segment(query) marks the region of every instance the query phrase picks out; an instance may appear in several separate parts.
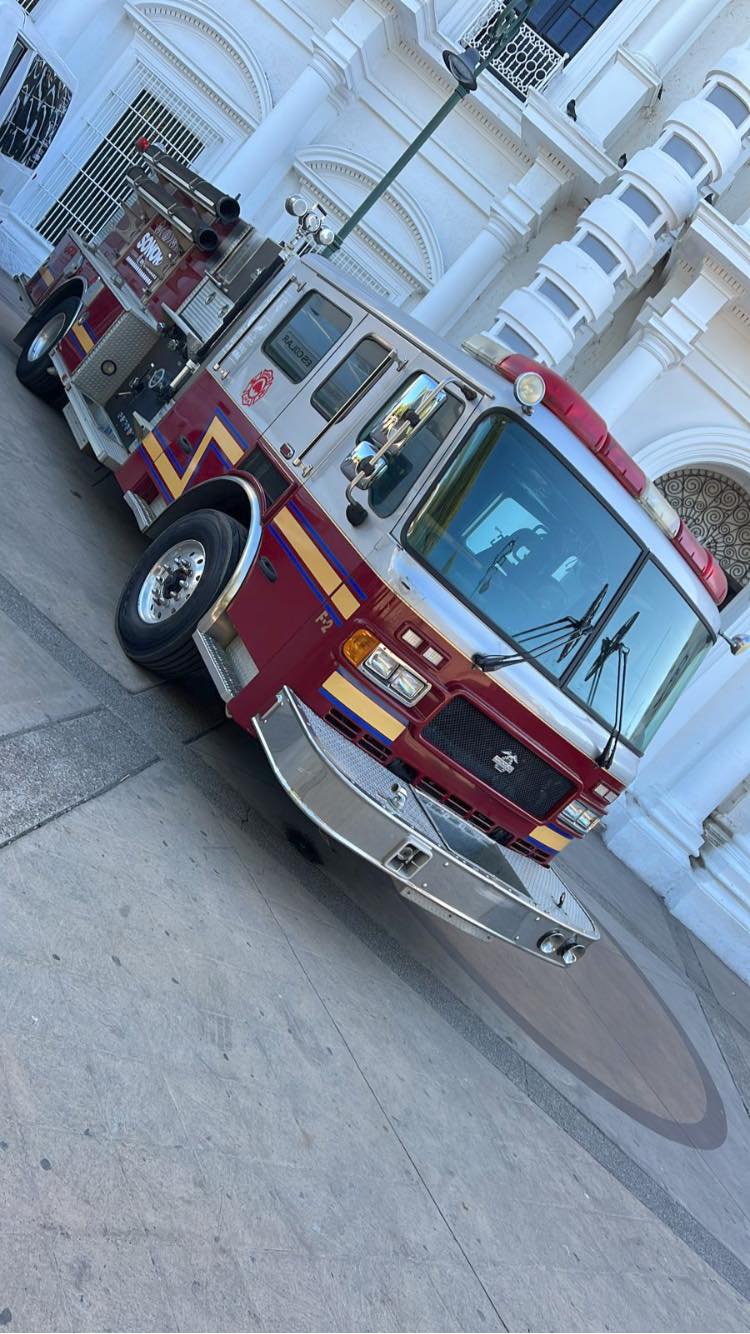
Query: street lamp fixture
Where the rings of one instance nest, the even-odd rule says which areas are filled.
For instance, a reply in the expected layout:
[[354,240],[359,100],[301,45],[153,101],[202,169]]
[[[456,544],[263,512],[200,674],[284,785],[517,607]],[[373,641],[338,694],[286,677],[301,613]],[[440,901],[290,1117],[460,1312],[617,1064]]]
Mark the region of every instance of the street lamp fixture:
[[443,60],[449,72],[459,86],[463,87],[467,92],[475,91],[478,85],[477,73],[482,62],[481,52],[473,48],[467,48],[461,52],[443,51]]
[[456,89],[358,207],[344,223],[331,242],[323,249],[322,254],[329,257],[337,252],[344,241],[360,222],[459,102],[477,88],[479,76],[514,38],[525,20],[535,0],[508,0],[495,18],[490,39],[484,54],[471,47],[459,52],[443,51],[443,61],[458,85]]

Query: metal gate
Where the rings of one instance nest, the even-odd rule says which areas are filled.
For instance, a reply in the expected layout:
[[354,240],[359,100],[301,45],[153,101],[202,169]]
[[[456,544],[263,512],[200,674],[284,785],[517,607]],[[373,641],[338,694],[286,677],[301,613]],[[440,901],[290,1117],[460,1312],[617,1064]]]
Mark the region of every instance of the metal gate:
[[109,93],[47,176],[35,182],[36,190],[21,214],[53,246],[70,227],[87,240],[96,239],[109,228],[129,190],[127,174],[137,155],[136,141],[142,137],[161,146],[184,163],[191,163],[207,148],[220,143],[220,137],[188,102],[139,61],[119,87]]

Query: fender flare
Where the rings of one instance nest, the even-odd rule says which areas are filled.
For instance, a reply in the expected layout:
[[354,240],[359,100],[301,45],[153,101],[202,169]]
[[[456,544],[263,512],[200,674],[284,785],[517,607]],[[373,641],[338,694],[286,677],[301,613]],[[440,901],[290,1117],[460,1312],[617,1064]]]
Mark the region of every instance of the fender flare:
[[173,522],[187,514],[206,508],[217,509],[236,519],[248,528],[248,536],[235,569],[217,600],[205,615],[198,628],[204,633],[219,620],[238,592],[254,563],[260,546],[264,503],[258,490],[249,477],[240,477],[234,473],[207,480],[189,489],[167,507],[146,530],[146,535],[152,539],[164,532]]

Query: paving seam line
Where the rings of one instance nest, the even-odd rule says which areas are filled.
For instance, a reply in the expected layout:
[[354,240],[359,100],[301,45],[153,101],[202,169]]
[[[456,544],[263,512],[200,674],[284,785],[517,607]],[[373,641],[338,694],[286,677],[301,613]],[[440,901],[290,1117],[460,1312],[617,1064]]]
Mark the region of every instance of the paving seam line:
[[[305,869],[305,887],[474,1048],[528,1096],[557,1125],[746,1300],[750,1301],[750,1269],[637,1163],[446,986],[330,880],[320,868],[308,862]],[[278,832],[232,786],[177,738],[171,728],[156,717],[154,705],[158,705],[158,689],[148,701],[139,693],[131,693],[77,645],[4,576],[0,574],[0,610],[109,707],[142,741],[144,722],[149,743],[161,759],[177,766],[212,804],[219,803],[222,815],[241,826],[253,818],[253,838],[279,858]]]

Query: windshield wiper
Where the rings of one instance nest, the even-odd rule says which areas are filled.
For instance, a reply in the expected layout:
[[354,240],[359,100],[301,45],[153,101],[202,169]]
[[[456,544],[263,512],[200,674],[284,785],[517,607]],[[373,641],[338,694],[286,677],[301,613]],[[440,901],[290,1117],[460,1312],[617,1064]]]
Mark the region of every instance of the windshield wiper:
[[613,655],[617,654],[617,674],[615,692],[615,703],[613,725],[604,747],[596,759],[597,764],[606,769],[611,767],[622,732],[625,700],[626,696],[626,680],[629,646],[623,642],[641,612],[636,611],[627,621],[623,623],[611,638],[603,637],[600,650],[591,667],[584,678],[584,682],[592,680],[586,703],[591,707],[597,691],[605,664]]
[[[605,583],[581,617],[577,618],[566,616],[521,631],[513,637],[521,644],[528,647],[529,654],[539,658],[559,648],[558,662],[562,661],[592,628],[597,614],[608,593],[609,584]],[[476,653],[472,658],[473,664],[484,671],[496,670],[504,666],[517,664],[525,661],[525,655],[520,653],[496,655]]]

